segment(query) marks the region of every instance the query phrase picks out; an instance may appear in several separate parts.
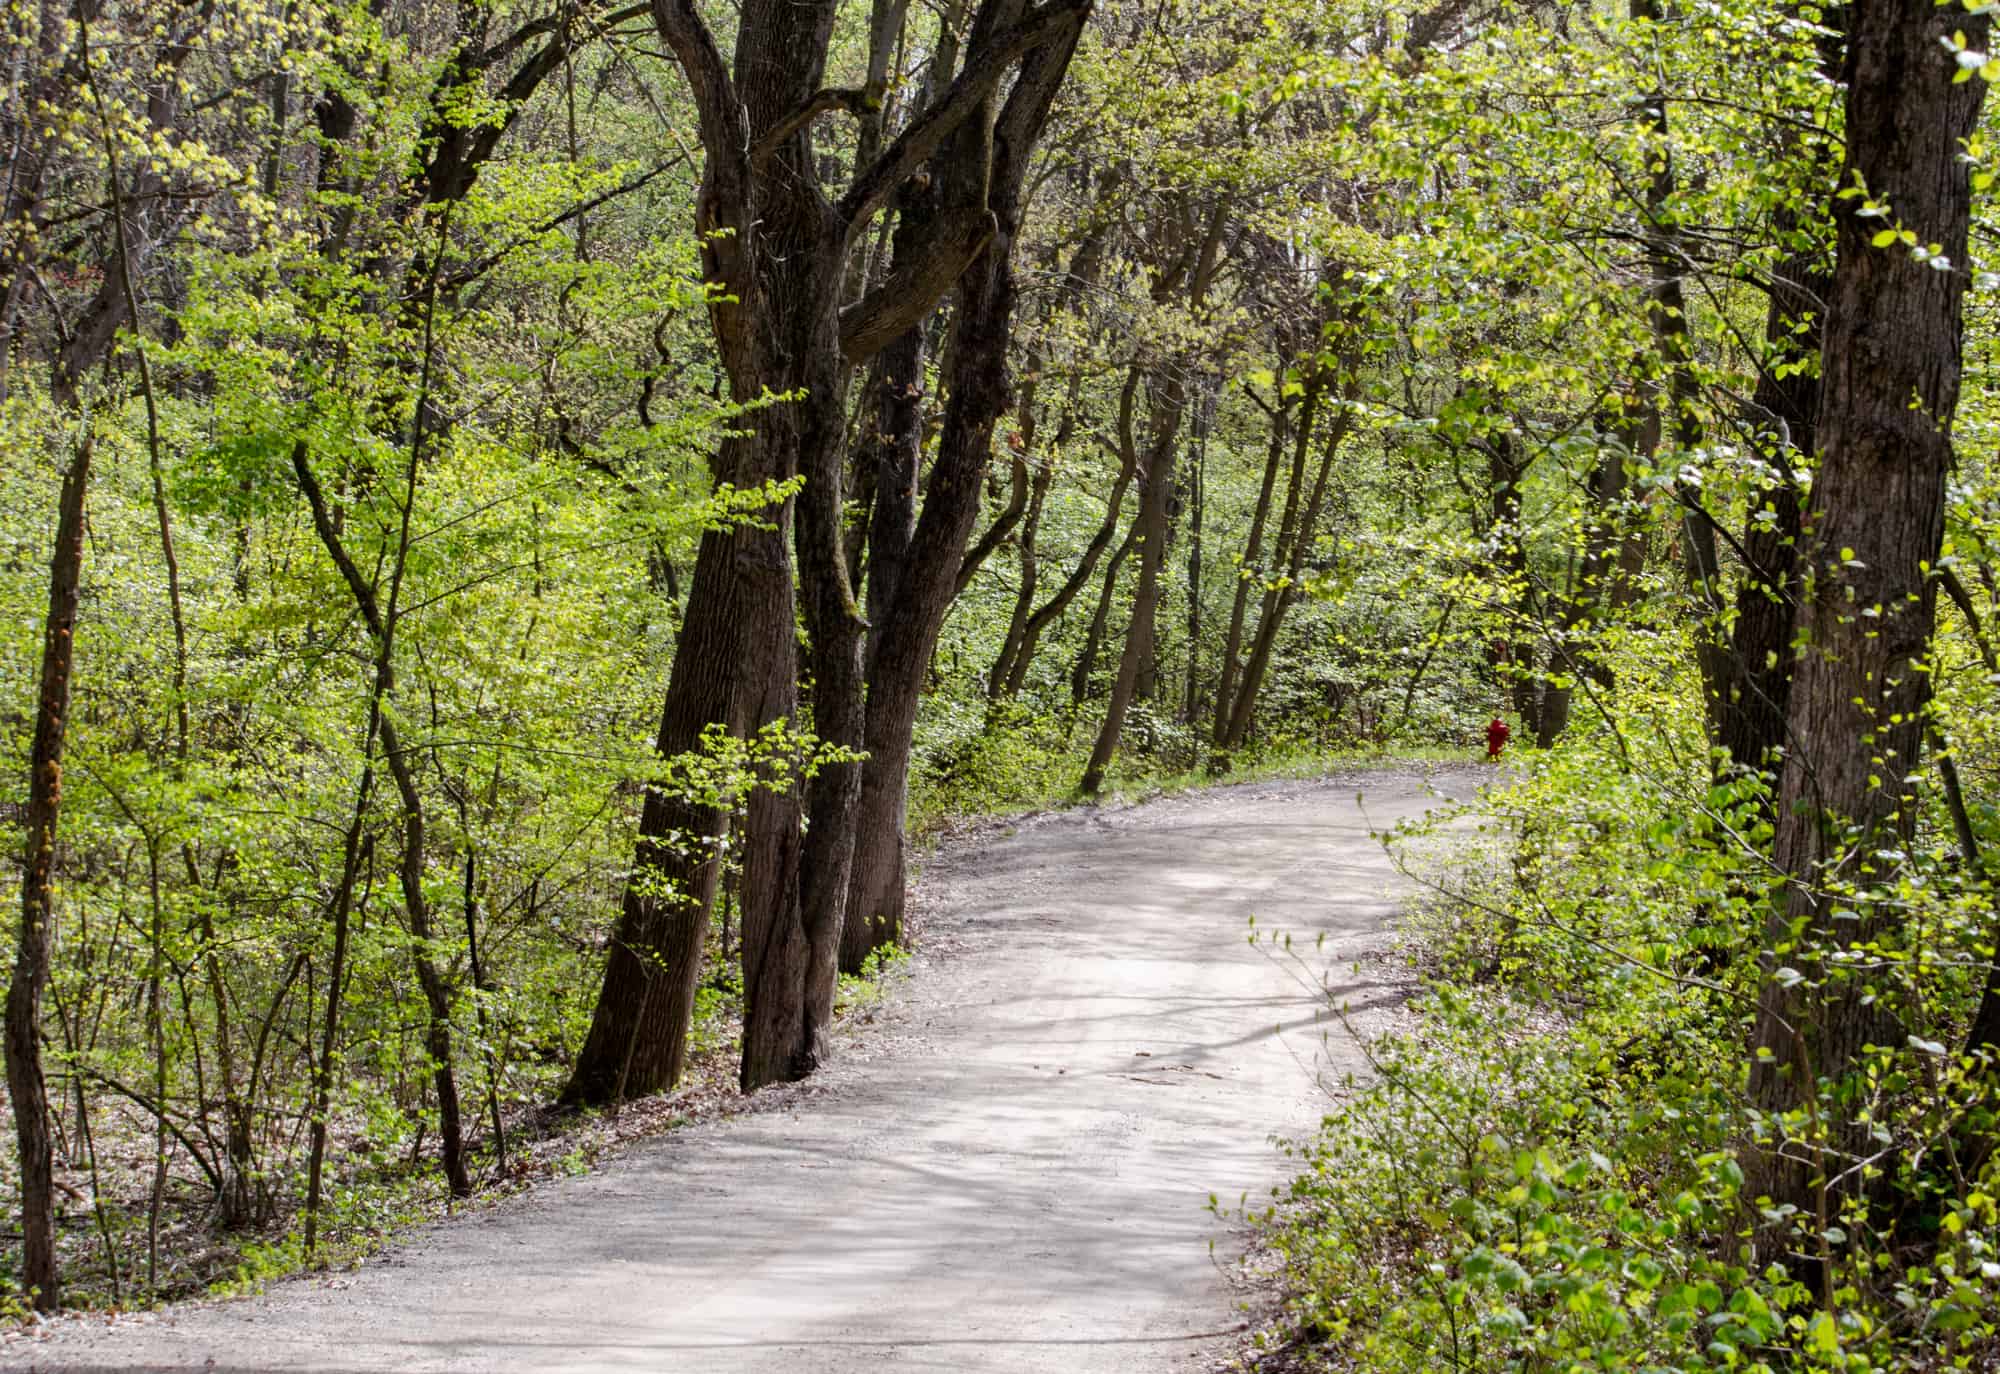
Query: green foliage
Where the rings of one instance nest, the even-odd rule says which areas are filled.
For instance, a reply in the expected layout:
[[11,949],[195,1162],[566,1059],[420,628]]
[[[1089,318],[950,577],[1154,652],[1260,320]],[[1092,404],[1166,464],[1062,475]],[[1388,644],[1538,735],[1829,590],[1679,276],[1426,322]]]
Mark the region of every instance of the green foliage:
[[[1739,1158],[1770,1129],[1742,1096],[1744,1047],[1758,983],[1758,931],[1778,886],[1766,863],[1765,790],[1753,777],[1712,786],[1701,766],[1699,723],[1663,693],[1655,710],[1632,709],[1526,763],[1458,815],[1435,816],[1396,841],[1431,892],[1410,920],[1405,948],[1427,980],[1416,1026],[1368,1044],[1372,1081],[1348,1085],[1317,1136],[1294,1147],[1301,1175],[1263,1216],[1292,1293],[1286,1323],[1329,1362],[1383,1370],[1980,1368],[2000,1347],[1992,1297],[2000,1232],[1993,1156],[1953,1153],[1956,1132],[1980,1129],[1991,1087],[1984,1064],[1945,1051],[1975,991],[1958,972],[1991,956],[1984,895],[1976,918],[1941,870],[1900,883],[1898,899],[1925,907],[1926,944],[1871,965],[1865,975],[1902,1009],[1910,1044],[1884,1047],[1862,1072],[1882,1150],[1873,1167],[1894,1181],[1894,1204],[1853,1203],[1823,1220],[1774,1210],[1748,1190]],[[1809,1273],[1754,1251],[1751,1238],[1775,1225],[1792,1233],[1787,1249],[1825,1266]],[[1803,1149],[1816,1140],[1807,1109],[1784,1127]],[[1820,1109],[1854,1083],[1827,1080]]]

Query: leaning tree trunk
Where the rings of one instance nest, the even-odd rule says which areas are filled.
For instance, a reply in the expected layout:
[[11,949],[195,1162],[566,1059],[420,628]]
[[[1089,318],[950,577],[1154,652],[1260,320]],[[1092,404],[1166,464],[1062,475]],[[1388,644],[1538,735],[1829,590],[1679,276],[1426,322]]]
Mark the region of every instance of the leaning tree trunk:
[[867,747],[843,965],[856,969],[868,951],[900,939],[906,884],[904,839],[909,758],[922,683],[946,615],[963,582],[964,554],[978,511],[995,428],[1011,397],[1008,357],[1017,294],[1011,256],[1024,207],[1023,188],[1034,145],[1067,71],[1081,29],[1030,54],[992,129],[992,172],[984,189],[995,232],[985,251],[959,280],[957,317],[946,363],[949,394],[936,460],[927,479],[923,508],[891,603],[884,605],[870,654]]
[[[1923,742],[1928,676],[1920,667],[1931,643],[1953,419],[1960,385],[1963,299],[1971,197],[1962,143],[1976,124],[1985,82],[1953,83],[1952,31],[1983,49],[1989,24],[1984,15],[1940,9],[1926,0],[1859,0],[1848,13],[1847,150],[1840,185],[1865,187],[1919,241],[1939,244],[1953,270],[1916,259],[1902,244],[1872,245],[1885,219],[1861,216],[1862,197],[1839,202],[1835,275],[1826,315],[1818,436],[1821,455],[1807,510],[1797,661],[1787,709],[1787,746],[1775,840],[1775,859],[1790,879],[1766,930],[1769,948],[1800,944],[1796,953],[1767,955],[1752,1048],[1750,1097],[1788,1129],[1754,1150],[1751,1191],[1825,1218],[1867,1187],[1847,1163],[1874,1148],[1843,1092],[1822,1096],[1820,1083],[1842,1084],[1862,1065],[1867,1046],[1903,1044],[1892,1007],[1826,956],[1891,934],[1900,918],[1895,904],[1870,899],[1879,884],[1895,881],[1880,853],[1901,847],[1913,822],[1912,784]],[[1818,1115],[1819,1132],[1795,1129]]]
[[14,972],[5,1002],[5,1043],[8,1086],[16,1128],[22,1212],[22,1264],[19,1281],[38,1311],[53,1312],[59,1304],[53,1201],[53,1155],[48,1096],[40,1054],[40,1005],[49,975],[54,929],[54,857],[62,798],[62,759],[68,722],[74,642],[84,545],[84,516],[92,456],[92,443],[86,438],[61,481],[55,549],[52,557],[37,712],[31,749],[20,925]]

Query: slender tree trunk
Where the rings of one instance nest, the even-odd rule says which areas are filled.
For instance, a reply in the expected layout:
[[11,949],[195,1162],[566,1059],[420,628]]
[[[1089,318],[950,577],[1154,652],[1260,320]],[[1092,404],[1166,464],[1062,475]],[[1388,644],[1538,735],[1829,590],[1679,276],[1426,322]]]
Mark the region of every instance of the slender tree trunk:
[[[1029,616],[1009,657],[1005,652],[988,679],[1002,683],[998,696],[1013,697],[1022,690],[1043,632],[1062,615],[1091,580],[1102,557],[1116,537],[1124,500],[1137,469],[1136,448],[1120,448],[1120,468],[1106,497],[1106,514],[1060,589]],[[1128,381],[1121,408],[1128,412],[1139,380],[1136,369]],[[1130,538],[1113,553],[1113,569],[1123,559]]]
[[428,1013],[426,1042],[439,1109],[441,1162],[453,1197],[470,1196],[472,1185],[465,1157],[462,1111],[453,1064],[449,990],[434,953],[434,932],[425,885],[427,826],[422,798],[392,719],[386,712],[381,723],[384,756],[403,807],[404,842],[399,875],[411,937],[411,955]]
[[[1901,848],[1915,817],[1911,779],[1920,766],[1929,676],[1918,667],[1930,648],[1954,414],[1960,385],[1963,297],[1971,195],[1961,144],[1975,126],[1986,85],[1980,79],[1954,84],[1953,30],[1974,50],[1986,46],[1986,16],[1940,9],[1924,0],[1861,0],[1849,9],[1844,186],[1866,186],[1919,241],[1939,244],[1955,270],[1940,272],[1899,245],[1872,246],[1883,219],[1859,216],[1860,198],[1838,203],[1836,266],[1826,319],[1818,432],[1821,455],[1805,520],[1798,659],[1787,706],[1787,749],[1776,824],[1775,860],[1790,879],[1765,935],[1772,950],[1804,940],[1797,953],[1768,955],[1752,1047],[1750,1098],[1805,1139],[1771,1141],[1753,1151],[1751,1196],[1763,1193],[1825,1223],[1840,1201],[1873,1187],[1849,1165],[1873,1146],[1844,1093],[1821,1094],[1820,1083],[1842,1084],[1860,1067],[1868,1045],[1901,1046],[1894,1008],[1826,956],[1894,933],[1899,907],[1871,896],[1895,874],[1881,871],[1883,851]],[[1817,1114],[1819,1132],[1800,1129]]]
[[[1297,599],[1306,556],[1323,509],[1333,467],[1353,424],[1352,402],[1356,399],[1356,388],[1350,383],[1342,410],[1329,429],[1310,493],[1294,512],[1289,495],[1278,543],[1278,555],[1284,562],[1278,586],[1267,589],[1251,651],[1244,666],[1224,743],[1225,753],[1241,749],[1249,737],[1259,693],[1270,664],[1285,617]],[[1351,375],[1359,360],[1349,358],[1342,368]],[[1305,472],[1294,470],[1294,486],[1303,484]]]
[[1183,383],[1172,373],[1163,386],[1164,398],[1155,411],[1156,432],[1140,475],[1140,508],[1131,534],[1140,551],[1140,565],[1132,612],[1106,712],[1079,787],[1084,796],[1096,796],[1120,742],[1124,720],[1136,693],[1142,663],[1150,643],[1160,592],[1172,481],[1172,452],[1185,399]]
[[40,1031],[41,1002],[48,982],[55,927],[54,882],[55,850],[62,805],[62,759],[66,738],[84,543],[85,509],[92,462],[92,442],[86,438],[79,446],[61,485],[29,776],[20,927],[13,975],[5,1002],[6,1064],[20,1170],[22,1257],[19,1281],[38,1311],[54,1312],[60,1300],[54,1229],[53,1160],[49,1099],[41,1062]]
[[1197,410],[1194,452],[1188,469],[1189,542],[1187,566],[1187,634],[1188,640],[1186,672],[1179,718],[1183,725],[1191,725],[1197,716],[1200,675],[1200,643],[1203,624],[1203,549],[1208,439],[1213,422],[1217,398],[1213,389],[1205,388]]
[[[1133,532],[1140,542],[1141,564],[1131,620],[1105,717],[1079,785],[1082,794],[1095,797],[1117,752],[1126,715],[1133,700],[1147,655],[1151,653],[1165,557],[1174,483],[1174,453],[1188,402],[1187,367],[1183,364],[1163,368],[1160,392],[1151,417],[1153,432],[1140,474],[1141,502]],[[1226,224],[1226,206],[1218,205],[1208,216],[1196,251],[1188,298],[1190,311],[1199,318],[1215,277]]]
[[[1261,566],[1263,543],[1289,438],[1290,407],[1281,397],[1271,416],[1263,476],[1233,590],[1231,615],[1223,647],[1211,738],[1214,748],[1209,765],[1211,773],[1226,771],[1229,760],[1223,744],[1227,738],[1242,661],[1241,657],[1251,589],[1263,581]],[[1310,404],[1302,407],[1301,425],[1309,431],[1313,413]]]
[[1035,599],[1040,589],[1040,557],[1038,545],[1041,522],[1047,496],[1056,472],[1055,462],[1051,461],[1038,466],[1034,475],[1029,503],[1018,545],[1019,578],[1014,606],[1000,653],[986,676],[988,698],[996,700],[1006,694],[1006,684],[1015,659],[1027,641],[1028,625],[1035,609]]
[[1142,538],[1145,520],[1142,506],[1108,563],[1092,616],[1087,628],[1084,644],[1071,668],[1070,679],[1072,705],[1079,708],[1088,700],[1099,654],[1109,627],[1109,618],[1117,586],[1124,562]]

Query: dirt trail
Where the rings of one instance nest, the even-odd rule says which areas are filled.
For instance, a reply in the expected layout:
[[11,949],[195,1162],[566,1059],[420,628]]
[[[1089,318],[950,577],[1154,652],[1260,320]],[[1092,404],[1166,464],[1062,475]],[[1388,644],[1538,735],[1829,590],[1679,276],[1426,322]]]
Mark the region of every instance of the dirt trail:
[[[862,1031],[807,1104],[686,1129],[633,1150],[595,1174],[544,1186],[523,1200],[422,1231],[354,1273],[279,1285],[267,1296],[106,1327],[69,1326],[0,1355],[12,1367],[368,1370],[609,1369],[703,1371],[1003,1370],[1078,1373],[1205,1369],[1240,1321],[1223,1262],[1241,1240],[1208,1210],[1208,1196],[1259,1195],[1286,1175],[1271,1135],[1307,1129],[1322,1109],[1312,1073],[1356,1067],[1353,1048],[1318,1000],[1245,939],[1247,920],[1325,943],[1336,969],[1378,947],[1397,879],[1369,831],[1434,805],[1422,776],[1384,772],[1311,783],[1251,784],[1133,808],[1038,817],[1008,835],[953,844],[925,873],[928,950],[875,1026]],[[1355,1009],[1395,1000],[1367,964],[1341,991]],[[1472,774],[1452,769],[1436,783],[1462,795]]]

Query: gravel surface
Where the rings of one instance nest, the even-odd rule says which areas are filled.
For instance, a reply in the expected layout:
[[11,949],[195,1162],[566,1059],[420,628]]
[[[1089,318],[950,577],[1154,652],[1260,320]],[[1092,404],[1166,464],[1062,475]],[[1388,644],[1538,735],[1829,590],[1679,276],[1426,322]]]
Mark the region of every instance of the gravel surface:
[[[1272,1136],[1309,1130],[1325,1105],[1320,1085],[1361,1063],[1313,983],[1319,972],[1361,1021],[1387,1014],[1405,992],[1380,950],[1399,880],[1371,831],[1473,788],[1475,768],[1232,786],[1134,807],[1052,813],[948,840],[921,877],[925,949],[868,1024],[848,1031],[838,1063],[767,1110],[692,1127],[635,1147],[600,1170],[418,1232],[355,1271],[280,1284],[263,1296],[111,1321],[69,1320],[0,1349],[6,1367],[50,1369],[341,1370],[1036,1371],[1085,1374],[1208,1369],[1239,1344],[1242,1315],[1230,1264],[1243,1240],[1209,1205],[1261,1197],[1286,1174]],[[1300,951],[1326,941],[1303,970],[1245,940],[1251,915],[1261,931],[1289,931]]]

